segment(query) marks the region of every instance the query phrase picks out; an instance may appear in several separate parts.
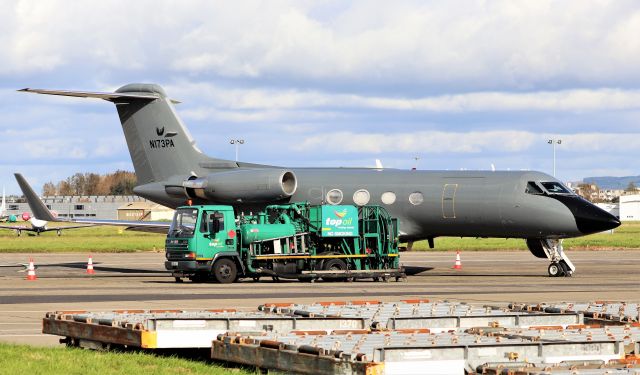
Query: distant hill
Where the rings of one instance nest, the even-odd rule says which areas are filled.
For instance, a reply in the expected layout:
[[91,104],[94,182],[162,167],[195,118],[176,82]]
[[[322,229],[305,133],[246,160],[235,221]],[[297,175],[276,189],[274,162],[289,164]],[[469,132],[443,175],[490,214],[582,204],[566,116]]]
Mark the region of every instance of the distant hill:
[[626,189],[631,181],[637,186],[640,186],[640,176],[629,176],[621,177],[605,176],[600,177],[587,177],[583,179],[584,183],[595,184],[602,189]]

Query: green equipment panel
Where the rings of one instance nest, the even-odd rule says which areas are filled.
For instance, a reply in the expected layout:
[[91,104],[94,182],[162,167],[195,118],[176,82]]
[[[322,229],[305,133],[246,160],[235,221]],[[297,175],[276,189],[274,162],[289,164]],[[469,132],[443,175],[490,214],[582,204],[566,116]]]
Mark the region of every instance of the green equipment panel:
[[359,235],[358,222],[358,211],[355,206],[347,205],[324,205],[322,208],[322,237],[356,237]]

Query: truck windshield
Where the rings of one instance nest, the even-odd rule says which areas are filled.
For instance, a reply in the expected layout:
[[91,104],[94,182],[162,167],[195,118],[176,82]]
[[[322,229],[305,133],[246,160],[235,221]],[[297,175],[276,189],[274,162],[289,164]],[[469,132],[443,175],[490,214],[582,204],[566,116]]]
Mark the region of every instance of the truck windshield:
[[174,219],[170,227],[168,235],[171,237],[175,237],[188,238],[193,237],[196,222],[198,213],[198,210],[193,208],[179,208],[176,212]]

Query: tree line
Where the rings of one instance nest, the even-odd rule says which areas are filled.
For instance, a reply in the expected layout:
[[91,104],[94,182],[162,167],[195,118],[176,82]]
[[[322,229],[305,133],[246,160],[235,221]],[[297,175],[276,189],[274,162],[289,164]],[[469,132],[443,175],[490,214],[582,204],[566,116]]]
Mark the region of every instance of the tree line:
[[132,195],[137,180],[134,172],[119,170],[115,172],[103,175],[95,173],[77,173],[63,180],[56,183],[52,181],[48,182],[43,185],[43,196],[66,195],[64,196],[81,195]]

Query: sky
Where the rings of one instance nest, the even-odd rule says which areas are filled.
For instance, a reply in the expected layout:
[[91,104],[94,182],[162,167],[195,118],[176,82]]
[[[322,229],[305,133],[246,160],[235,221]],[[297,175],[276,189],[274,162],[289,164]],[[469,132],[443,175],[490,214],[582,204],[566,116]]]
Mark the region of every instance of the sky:
[[640,3],[631,0],[557,1],[331,1],[195,1],[96,1],[0,0],[0,182],[10,194],[20,192],[12,174],[21,171],[38,191],[46,181],[58,181],[78,172],[108,173],[118,169],[133,170],[114,105],[102,100],[42,96],[15,91],[23,87],[110,92],[130,82],[159,83],[178,104],[176,110],[205,154],[234,160],[236,151],[229,139],[245,139],[238,152],[242,161],[293,167],[318,166],[373,167],[377,158],[388,168],[466,170],[535,170],[553,173],[553,148],[548,139],[561,139],[556,146],[557,177],[564,181],[576,181],[589,176],[640,175]]

